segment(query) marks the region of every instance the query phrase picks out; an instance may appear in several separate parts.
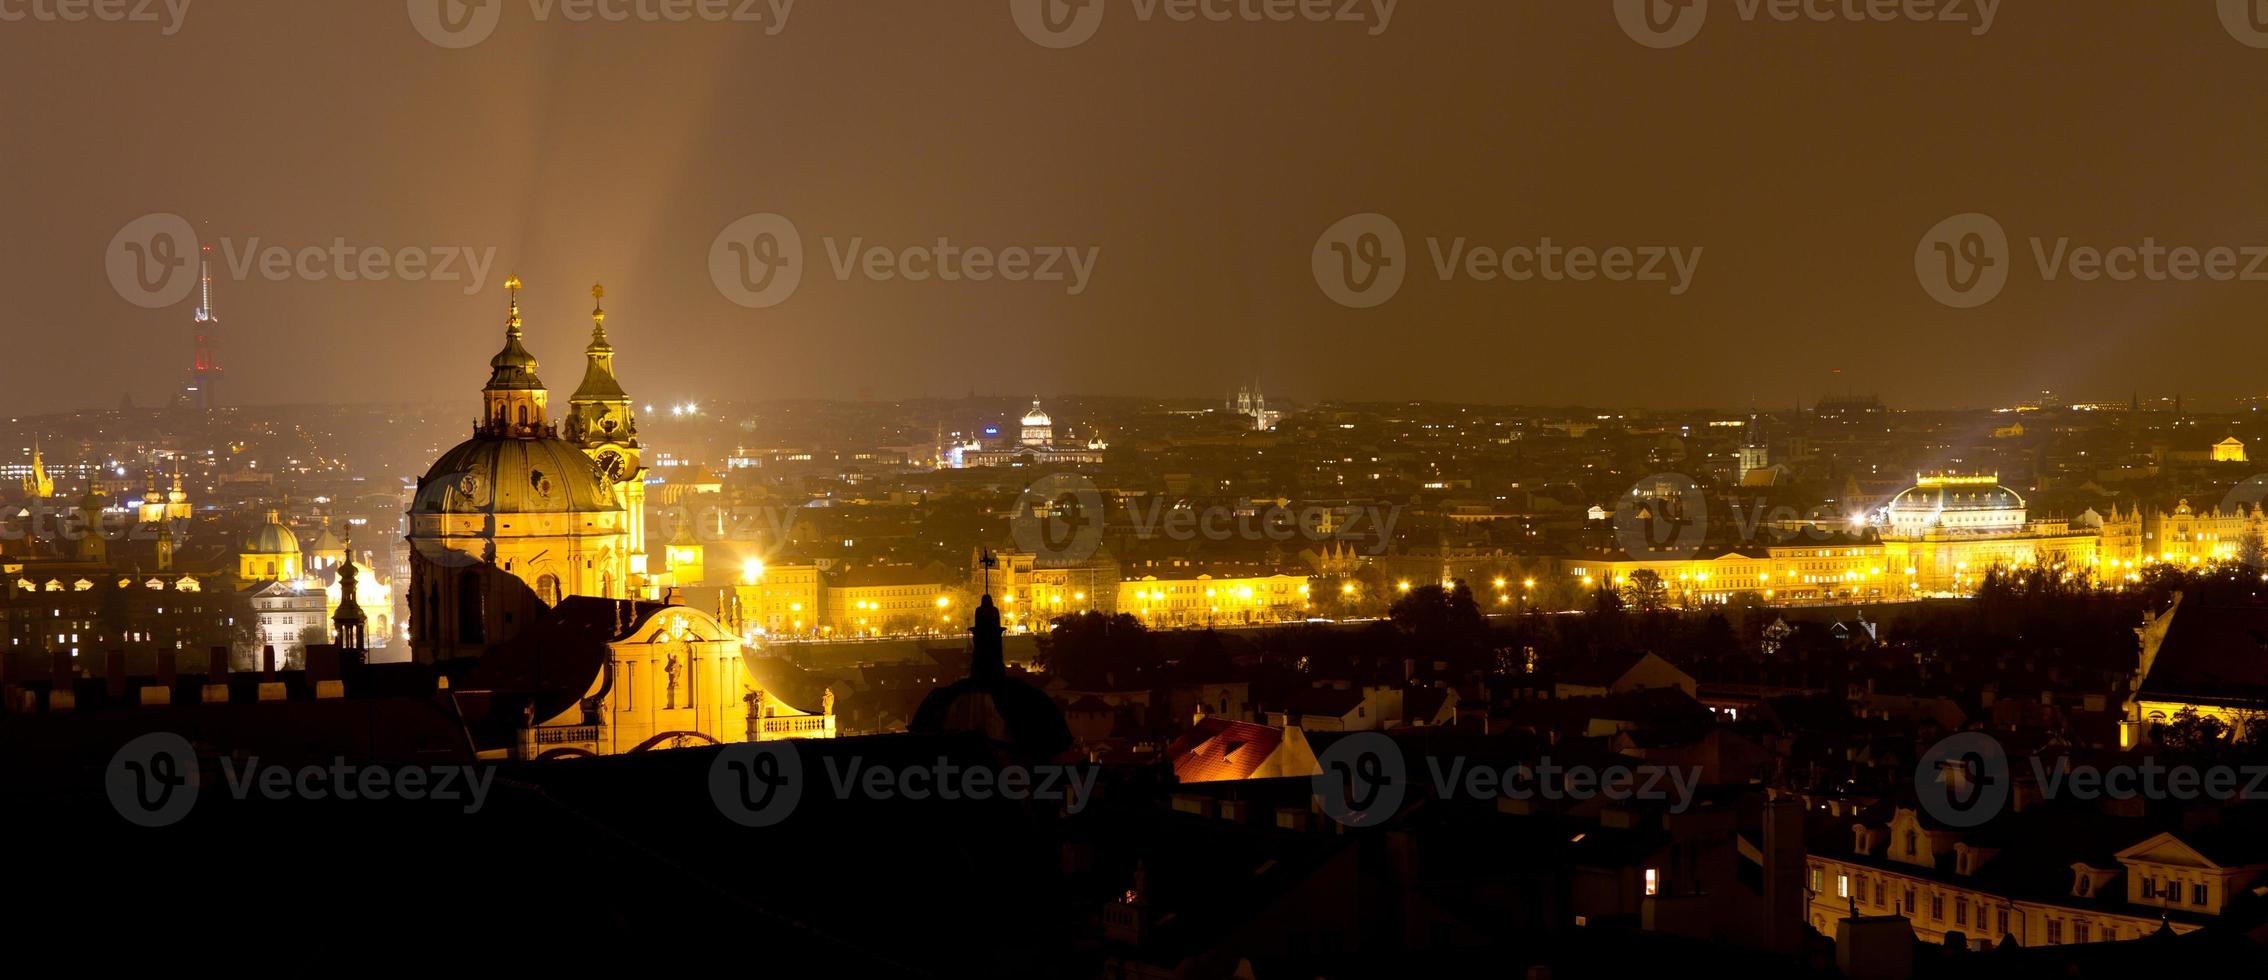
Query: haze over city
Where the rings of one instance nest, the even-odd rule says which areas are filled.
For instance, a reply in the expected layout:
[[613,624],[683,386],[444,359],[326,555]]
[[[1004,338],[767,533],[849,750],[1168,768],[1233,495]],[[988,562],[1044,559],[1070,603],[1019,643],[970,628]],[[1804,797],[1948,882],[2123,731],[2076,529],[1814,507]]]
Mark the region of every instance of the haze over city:
[[[1847,386],[1910,407],[1992,407],[2046,387],[2093,399],[2182,392],[2205,403],[2264,393],[2246,358],[2215,356],[2256,327],[2266,282],[2042,282],[2029,245],[2263,245],[2244,215],[2263,205],[2258,51],[2231,40],[2208,3],[2168,11],[2110,0],[1997,6],[1988,32],[1970,23],[1777,20],[1723,3],[1696,40],[1665,52],[1631,42],[1614,18],[1580,4],[1415,2],[1351,7],[1357,22],[1178,21],[1128,5],[1079,46],[1053,50],[1027,39],[1002,4],[796,3],[740,23],[607,22],[513,2],[477,46],[445,49],[410,29],[397,5],[206,0],[168,23],[13,23],[0,124],[19,136],[0,160],[0,202],[17,232],[0,245],[0,282],[20,326],[0,381],[0,410],[163,401],[183,363],[183,304],[148,310],[120,301],[101,271],[106,242],[142,214],[180,214],[235,259],[220,275],[232,382],[244,403],[436,399],[464,382],[432,361],[478,350],[501,307],[504,276],[526,279],[531,350],[548,363],[573,357],[588,283],[608,282],[622,335],[667,355],[626,369],[645,386],[703,394],[897,398],[977,391],[1212,396],[1259,372],[1290,398],[1676,407],[1783,407]],[[1436,264],[1460,236],[1474,245],[1676,246],[1700,251],[1689,290],[1665,283],[1440,281]],[[1095,249],[1091,283],[837,280],[828,247],[929,245],[942,238],[963,246]],[[1991,213],[2009,230],[2021,273],[1990,306],[1952,310],[1916,288],[1913,244],[1942,218]],[[1407,235],[1411,282],[1380,308],[1344,309],[1315,287],[1308,257],[1325,228],[1362,211],[1389,215]],[[802,232],[810,275],[792,300],[763,310],[734,305],[707,276],[710,243],[737,217],[787,215]],[[258,248],[327,249],[339,240],[359,249],[467,248],[491,258],[479,281],[348,283],[248,265]]]

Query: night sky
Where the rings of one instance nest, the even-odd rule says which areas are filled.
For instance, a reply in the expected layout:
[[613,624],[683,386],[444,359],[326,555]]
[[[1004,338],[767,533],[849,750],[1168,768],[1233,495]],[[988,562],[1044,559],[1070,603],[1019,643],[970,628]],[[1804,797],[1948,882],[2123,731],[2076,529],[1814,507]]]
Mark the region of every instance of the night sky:
[[[522,276],[530,344],[557,392],[578,380],[593,281],[603,281],[623,381],[640,400],[1062,393],[1216,397],[1257,373],[1281,397],[1781,408],[1850,387],[1903,407],[1997,406],[2050,386],[2076,399],[2182,393],[2207,406],[2268,390],[2258,355],[2268,282],[2043,282],[2030,244],[2268,246],[2268,187],[2261,179],[2268,50],[2240,43],[2211,0],[2006,0],[1979,37],[1976,0],[1957,4],[1968,23],[1779,22],[1718,0],[1691,42],[1658,51],[1632,40],[1606,0],[1401,0],[1381,33],[1371,0],[1353,6],[1362,23],[1176,22],[1134,0],[1110,0],[1091,39],[1057,51],[1026,37],[1006,0],[798,0],[783,23],[759,0],[760,22],[577,23],[567,4],[506,0],[486,40],[453,50],[421,36],[402,0],[193,0],[171,37],[160,23],[0,22],[0,289],[9,298],[0,412],[41,412],[162,401],[188,367],[193,299],[150,310],[124,299],[105,270],[115,236],[145,214],[180,214],[215,248],[230,401],[459,401],[470,405],[501,335],[506,275]],[[1441,281],[1429,251],[1462,237],[1476,243],[1701,248],[1691,283]],[[854,239],[898,249],[943,238],[958,246],[1099,248],[1088,283],[838,280],[829,255]],[[335,239],[386,251],[465,246],[495,255],[483,282],[347,282],[228,268],[251,247],[329,248]],[[1917,282],[1916,247],[1935,224],[1966,211],[1991,214],[2012,240],[2006,292],[1973,310],[1941,305]],[[1334,304],[1310,262],[1327,227],[1365,211],[1388,215],[1408,240],[1401,291],[1369,310]],[[790,218],[804,246],[800,285],[777,306],[738,306],[711,276],[712,247],[735,220],[764,212]],[[0,0],[0,18],[33,9],[34,0]]]

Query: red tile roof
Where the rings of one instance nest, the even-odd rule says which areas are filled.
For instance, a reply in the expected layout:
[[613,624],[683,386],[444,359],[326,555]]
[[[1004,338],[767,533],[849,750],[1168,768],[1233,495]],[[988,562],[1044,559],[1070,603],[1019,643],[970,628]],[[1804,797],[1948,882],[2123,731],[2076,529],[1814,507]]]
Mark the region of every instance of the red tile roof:
[[1198,723],[1192,731],[1175,740],[1168,750],[1176,776],[1183,783],[1250,779],[1255,770],[1281,746],[1284,734],[1279,728],[1219,718],[1208,718]]

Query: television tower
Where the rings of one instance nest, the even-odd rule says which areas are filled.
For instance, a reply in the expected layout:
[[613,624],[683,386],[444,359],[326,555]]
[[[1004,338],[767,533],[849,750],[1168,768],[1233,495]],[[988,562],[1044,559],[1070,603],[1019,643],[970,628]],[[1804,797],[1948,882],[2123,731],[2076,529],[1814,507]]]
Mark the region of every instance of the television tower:
[[201,410],[218,407],[216,389],[222,370],[217,358],[217,330],[219,321],[212,300],[212,280],[209,264],[211,245],[205,244],[200,247],[199,270],[199,302],[194,314],[195,323],[193,359],[188,382],[181,399],[185,406]]

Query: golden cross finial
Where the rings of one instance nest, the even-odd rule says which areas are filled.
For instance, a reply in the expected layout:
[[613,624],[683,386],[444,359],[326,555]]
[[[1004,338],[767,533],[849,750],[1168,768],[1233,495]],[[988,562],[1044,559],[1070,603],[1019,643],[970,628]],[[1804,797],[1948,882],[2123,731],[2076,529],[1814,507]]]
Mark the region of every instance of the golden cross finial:
[[522,281],[516,276],[511,276],[506,280],[505,287],[508,293],[508,326],[514,330],[520,329],[522,322],[517,303],[517,293],[522,287]]
[[595,323],[602,326],[605,318],[605,313],[603,309],[603,298],[605,294],[603,284],[594,284],[590,292],[594,299],[594,308],[592,312],[592,317]]

